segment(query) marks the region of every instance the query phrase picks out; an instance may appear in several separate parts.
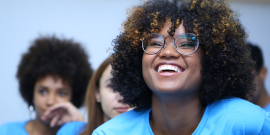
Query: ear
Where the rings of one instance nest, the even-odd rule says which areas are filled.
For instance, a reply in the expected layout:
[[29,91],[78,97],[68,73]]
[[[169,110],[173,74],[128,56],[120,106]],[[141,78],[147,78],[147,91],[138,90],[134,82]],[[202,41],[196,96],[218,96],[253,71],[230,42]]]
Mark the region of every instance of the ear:
[[260,77],[263,81],[264,82],[266,78],[267,74],[267,69],[264,65],[260,70],[259,77],[260,75]]
[[96,101],[100,103],[101,101],[101,99],[99,89],[96,89],[95,91],[95,95]]

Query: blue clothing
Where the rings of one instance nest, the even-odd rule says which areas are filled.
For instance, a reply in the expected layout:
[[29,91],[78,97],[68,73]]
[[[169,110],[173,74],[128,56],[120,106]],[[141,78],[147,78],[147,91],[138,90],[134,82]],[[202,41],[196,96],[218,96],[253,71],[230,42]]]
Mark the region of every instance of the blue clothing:
[[[263,109],[245,100],[238,98],[232,98],[228,99],[223,99],[219,101],[213,103],[207,106],[205,110],[204,114],[199,124],[195,130],[192,135],[270,135],[270,113],[265,112]],[[103,124],[94,131],[92,135],[127,135],[125,134],[134,135],[154,135],[149,122],[149,114],[152,109],[148,109],[150,110],[138,111],[133,110],[120,115]]]
[[28,135],[27,130],[26,132],[25,125],[30,121],[26,121],[22,122],[10,123],[5,124],[0,127],[0,135]]
[[77,121],[73,122],[70,122],[65,124],[58,130],[57,135],[78,135],[83,131],[84,131],[85,128],[87,124],[88,123]]
[[264,107],[264,109],[266,112],[270,112],[270,102],[268,105]]

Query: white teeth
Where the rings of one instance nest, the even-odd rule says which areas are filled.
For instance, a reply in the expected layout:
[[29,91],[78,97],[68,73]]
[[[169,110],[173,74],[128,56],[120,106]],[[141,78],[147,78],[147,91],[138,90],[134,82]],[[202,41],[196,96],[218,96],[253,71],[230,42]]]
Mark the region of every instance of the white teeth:
[[179,73],[180,72],[182,71],[176,66],[170,65],[160,65],[158,69],[158,71],[159,73],[164,70],[171,70]]

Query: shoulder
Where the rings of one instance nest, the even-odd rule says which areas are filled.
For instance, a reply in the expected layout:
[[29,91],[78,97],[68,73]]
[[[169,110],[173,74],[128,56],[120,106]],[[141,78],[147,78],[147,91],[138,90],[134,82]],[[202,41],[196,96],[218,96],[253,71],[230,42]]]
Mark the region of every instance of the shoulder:
[[[260,107],[248,101],[238,98],[231,98],[227,99],[224,99],[216,102],[212,104],[207,107],[208,109],[209,116],[207,122],[208,127],[211,126],[214,131],[226,131],[226,134],[230,134],[232,132],[242,134],[259,134],[267,121],[269,121],[269,119],[266,112]],[[219,123],[215,125],[211,125],[214,123]]]
[[1,126],[0,127],[0,133],[1,135],[16,134],[23,134],[27,133],[25,129],[25,124],[29,121],[24,121],[22,122],[15,122],[7,123]]
[[85,126],[86,128],[87,123],[79,121],[74,121],[76,122],[70,122],[65,124],[58,130],[57,135],[77,135],[81,133],[83,130],[84,132]]
[[12,122],[4,124],[5,125],[0,126],[0,129],[7,128],[21,127],[24,127],[25,125],[28,121],[23,121],[25,122]]
[[99,135],[112,134],[119,135],[124,134],[122,135],[129,133],[130,135],[135,134],[140,134],[140,132],[143,132],[144,134],[148,134],[144,132],[144,131],[148,129],[147,127],[149,126],[149,112],[152,110],[150,109],[148,110],[139,110],[141,111],[132,110],[122,114],[110,120],[99,127],[93,132],[93,135]]
[[239,118],[238,116],[243,116],[240,118],[245,118],[256,115],[258,117],[264,118],[266,113],[262,108],[248,101],[238,98],[230,98],[226,99],[223,99],[214,103],[210,105],[209,106],[211,113],[212,114],[216,114],[229,115],[229,116]]

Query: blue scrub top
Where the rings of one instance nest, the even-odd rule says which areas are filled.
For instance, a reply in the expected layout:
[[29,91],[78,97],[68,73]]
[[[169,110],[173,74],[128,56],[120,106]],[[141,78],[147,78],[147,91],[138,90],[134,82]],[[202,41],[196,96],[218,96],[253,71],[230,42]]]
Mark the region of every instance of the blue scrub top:
[[9,123],[5,124],[0,127],[0,135],[29,135],[26,130],[25,127],[25,126],[29,121],[30,120],[22,122],[17,122]]
[[[270,113],[265,111],[260,107],[240,98],[231,98],[227,99],[223,99],[219,101],[213,103],[207,106],[205,110],[204,114],[199,124],[195,130],[192,135],[254,135],[270,135]],[[154,135],[149,122],[149,114],[152,109],[147,109],[149,110],[137,111],[133,110],[120,115],[110,120],[99,127],[94,131],[92,135],[150,135]]]

